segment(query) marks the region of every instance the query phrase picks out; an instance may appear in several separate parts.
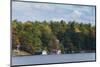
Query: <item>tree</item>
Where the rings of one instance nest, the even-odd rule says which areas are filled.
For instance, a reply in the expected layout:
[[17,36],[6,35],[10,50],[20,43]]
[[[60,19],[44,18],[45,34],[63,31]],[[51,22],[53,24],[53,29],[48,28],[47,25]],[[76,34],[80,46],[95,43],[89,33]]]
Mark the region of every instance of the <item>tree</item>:
[[22,21],[13,20],[11,24],[12,25],[11,29],[12,27],[12,48],[15,49],[16,49],[16,47],[19,43],[21,46],[21,50],[23,50],[32,54],[35,54],[35,52],[40,52],[45,49],[45,50],[49,51],[47,52],[49,53],[54,50],[58,50],[60,49],[62,53],[72,53],[74,50],[74,52],[87,51],[85,52],[91,51],[95,51],[96,49],[96,34],[95,34],[96,32],[95,25],[91,25],[89,22],[89,24],[81,23],[75,21],[71,21],[67,22],[63,20],[59,21],[49,21],[51,22],[45,21],[47,20],[40,22],[42,21],[33,21],[35,22],[31,21],[21,22]]

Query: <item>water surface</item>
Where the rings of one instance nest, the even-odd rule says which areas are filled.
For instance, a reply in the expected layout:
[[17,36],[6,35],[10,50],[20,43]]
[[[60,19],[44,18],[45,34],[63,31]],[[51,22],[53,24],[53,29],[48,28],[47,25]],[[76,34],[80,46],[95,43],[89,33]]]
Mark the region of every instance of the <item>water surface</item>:
[[64,62],[68,63],[66,62],[72,62],[85,61],[95,61],[96,60],[95,57],[95,53],[78,53],[76,54],[68,54],[54,55],[36,55],[32,56],[34,55],[30,56],[22,56],[12,57],[12,66],[17,65],[23,65],[36,64],[41,64],[54,63],[58,63],[62,62],[60,63]]

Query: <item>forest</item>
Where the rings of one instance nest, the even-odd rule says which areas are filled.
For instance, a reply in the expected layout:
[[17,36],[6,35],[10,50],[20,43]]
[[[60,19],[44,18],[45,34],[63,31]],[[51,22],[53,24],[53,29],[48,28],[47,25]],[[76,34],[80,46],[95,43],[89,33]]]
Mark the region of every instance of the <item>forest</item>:
[[46,50],[48,54],[52,54],[50,53],[54,50],[61,50],[62,55],[63,54],[70,53],[79,53],[83,51],[86,52],[95,52],[96,48],[96,29],[95,25],[90,24],[92,23],[88,23],[72,21],[67,22],[63,20],[59,21],[45,21],[47,20],[41,21],[26,21],[24,22],[16,20],[12,20],[11,24],[12,40],[12,50],[17,49],[17,45],[20,45],[20,50],[25,51],[33,55],[35,55],[35,52],[40,52],[44,50]]

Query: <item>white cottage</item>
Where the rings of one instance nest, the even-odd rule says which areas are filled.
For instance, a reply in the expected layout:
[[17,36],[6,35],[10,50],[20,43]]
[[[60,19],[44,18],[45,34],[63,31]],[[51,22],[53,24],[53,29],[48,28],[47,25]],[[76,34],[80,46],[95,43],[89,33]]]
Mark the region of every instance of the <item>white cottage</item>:
[[47,55],[47,51],[45,50],[43,50],[42,53],[42,55]]
[[57,54],[61,54],[61,50],[59,50],[58,49]]

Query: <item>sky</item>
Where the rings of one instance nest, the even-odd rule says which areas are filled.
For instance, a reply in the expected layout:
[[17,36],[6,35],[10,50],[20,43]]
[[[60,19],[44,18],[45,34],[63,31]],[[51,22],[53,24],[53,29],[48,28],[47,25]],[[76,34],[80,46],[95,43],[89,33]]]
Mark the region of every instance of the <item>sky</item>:
[[95,24],[95,7],[93,6],[87,6],[75,5],[71,5],[65,4],[67,5],[63,4],[55,4],[41,3],[37,3],[31,2],[33,3],[27,2],[14,2],[16,1],[12,2],[12,20],[17,19],[19,21],[25,21],[23,22],[28,21],[33,21],[37,20],[42,21],[46,20],[47,21],[53,20],[54,21],[58,21],[63,20],[67,22],[70,21],[74,21],[88,23]]

